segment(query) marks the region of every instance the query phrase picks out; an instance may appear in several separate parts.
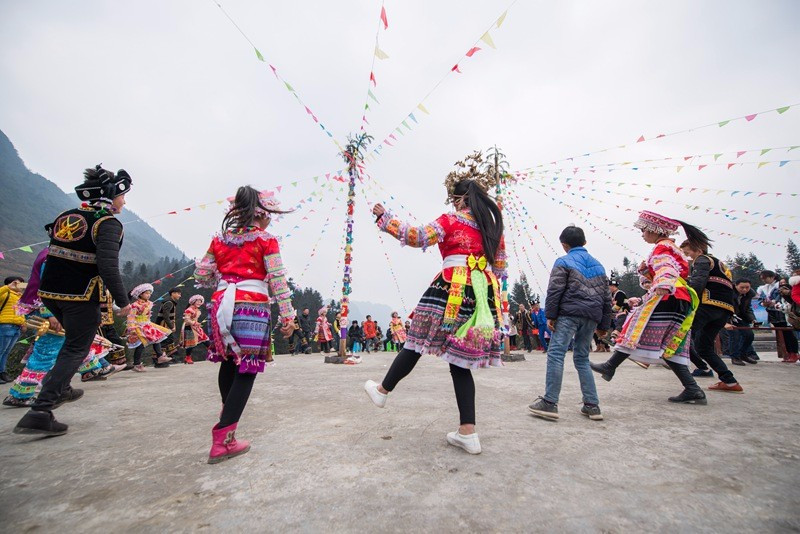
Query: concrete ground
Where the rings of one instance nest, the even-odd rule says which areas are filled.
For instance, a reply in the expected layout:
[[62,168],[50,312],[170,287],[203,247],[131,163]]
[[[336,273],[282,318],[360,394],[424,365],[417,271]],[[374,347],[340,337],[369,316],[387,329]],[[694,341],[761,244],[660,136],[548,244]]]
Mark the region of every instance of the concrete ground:
[[681,390],[669,370],[624,364],[613,382],[597,381],[605,421],[595,423],[579,415],[580,392],[574,368],[566,366],[558,423],[530,417],[526,406],[544,391],[545,357],[539,353],[504,368],[476,371],[478,424],[484,454],[475,457],[445,444],[445,433],[457,428],[457,410],[446,364],[427,356],[390,397],[385,410],[375,409],[361,388],[367,378],[381,379],[393,355],[366,355],[361,366],[324,365],[321,356],[277,357],[278,365],[259,377],[240,426],[239,437],[254,442],[249,454],[217,465],[206,465],[212,425],[219,410],[214,363],[150,370],[145,375],[125,371],[104,382],[86,383],[84,399],[57,409],[58,419],[71,425],[66,436],[35,440],[10,433],[23,410],[0,408],[0,515],[5,532],[188,532],[192,531],[313,532],[399,531],[424,532],[488,531],[501,532],[787,532],[800,530],[800,366],[767,362],[735,370],[746,394],[709,393],[709,406],[670,405],[665,399]]

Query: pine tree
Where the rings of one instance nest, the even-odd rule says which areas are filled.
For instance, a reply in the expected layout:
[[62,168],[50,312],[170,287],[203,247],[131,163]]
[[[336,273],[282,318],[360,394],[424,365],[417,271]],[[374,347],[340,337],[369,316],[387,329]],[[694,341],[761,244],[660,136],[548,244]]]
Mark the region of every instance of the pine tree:
[[800,269],[800,250],[796,244],[790,239],[788,242],[786,252],[786,263],[787,268],[790,273],[796,270]]
[[529,309],[534,301],[539,300],[539,296],[531,292],[531,290],[524,273],[521,277],[520,281],[514,283],[510,294],[509,303],[510,313],[516,314],[521,303]]
[[734,281],[740,279],[746,279],[750,281],[753,286],[757,285],[760,272],[766,268],[761,260],[759,260],[752,252],[747,255],[743,253],[737,253],[732,259],[728,258],[726,262],[732,273]]

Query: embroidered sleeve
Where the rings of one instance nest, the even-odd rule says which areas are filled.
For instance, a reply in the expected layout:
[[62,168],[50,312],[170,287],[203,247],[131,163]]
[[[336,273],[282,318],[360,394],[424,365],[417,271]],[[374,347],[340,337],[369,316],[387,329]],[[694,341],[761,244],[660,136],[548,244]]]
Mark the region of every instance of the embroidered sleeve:
[[507,270],[508,268],[508,263],[505,245],[504,237],[501,237],[499,246],[496,252],[494,264],[493,264],[492,268],[498,279],[502,279],[507,278],[508,274]]
[[651,290],[664,289],[668,290],[670,294],[674,294],[676,281],[680,277],[681,267],[676,258],[670,253],[671,251],[666,247],[658,245],[648,259],[647,263],[654,273]]
[[388,211],[377,221],[379,229],[389,234],[400,241],[402,247],[407,245],[425,250],[429,247],[440,243],[444,238],[445,232],[441,223],[443,216],[431,223],[419,226],[413,226],[394,217],[392,213]]
[[297,315],[291,303],[292,292],[289,286],[285,270],[282,261],[277,240],[271,238],[268,242],[264,252],[264,263],[267,274],[266,280],[272,297],[278,305],[280,317],[283,319],[292,319]]
[[215,256],[213,250],[215,244],[213,240],[206,254],[198,261],[197,260],[194,275],[197,287],[216,288],[219,282],[221,276],[218,270]]

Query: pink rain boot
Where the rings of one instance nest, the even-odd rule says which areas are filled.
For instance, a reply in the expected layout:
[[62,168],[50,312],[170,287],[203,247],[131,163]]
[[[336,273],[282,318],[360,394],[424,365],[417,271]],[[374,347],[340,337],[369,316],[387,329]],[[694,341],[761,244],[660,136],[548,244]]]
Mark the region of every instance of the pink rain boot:
[[208,464],[218,463],[225,460],[248,452],[250,448],[250,442],[243,440],[238,442],[235,438],[235,433],[238,422],[224,428],[218,428],[218,425],[212,428],[212,446],[209,455]]

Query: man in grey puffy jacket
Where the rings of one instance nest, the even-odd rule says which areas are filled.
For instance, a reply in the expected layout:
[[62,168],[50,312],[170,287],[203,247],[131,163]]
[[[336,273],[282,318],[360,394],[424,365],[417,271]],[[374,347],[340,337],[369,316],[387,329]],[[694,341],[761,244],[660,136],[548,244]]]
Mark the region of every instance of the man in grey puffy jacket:
[[557,259],[551,272],[545,306],[546,321],[552,333],[548,349],[545,395],[529,406],[530,413],[548,419],[559,419],[557,406],[562,382],[564,359],[570,343],[574,338],[573,361],[579,377],[583,399],[581,413],[593,420],[602,420],[594,379],[589,364],[589,356],[593,334],[597,332],[598,337],[604,337],[611,326],[612,316],[610,290],[605,268],[583,248],[586,242],[583,229],[570,225],[561,232],[560,241],[567,254]]

